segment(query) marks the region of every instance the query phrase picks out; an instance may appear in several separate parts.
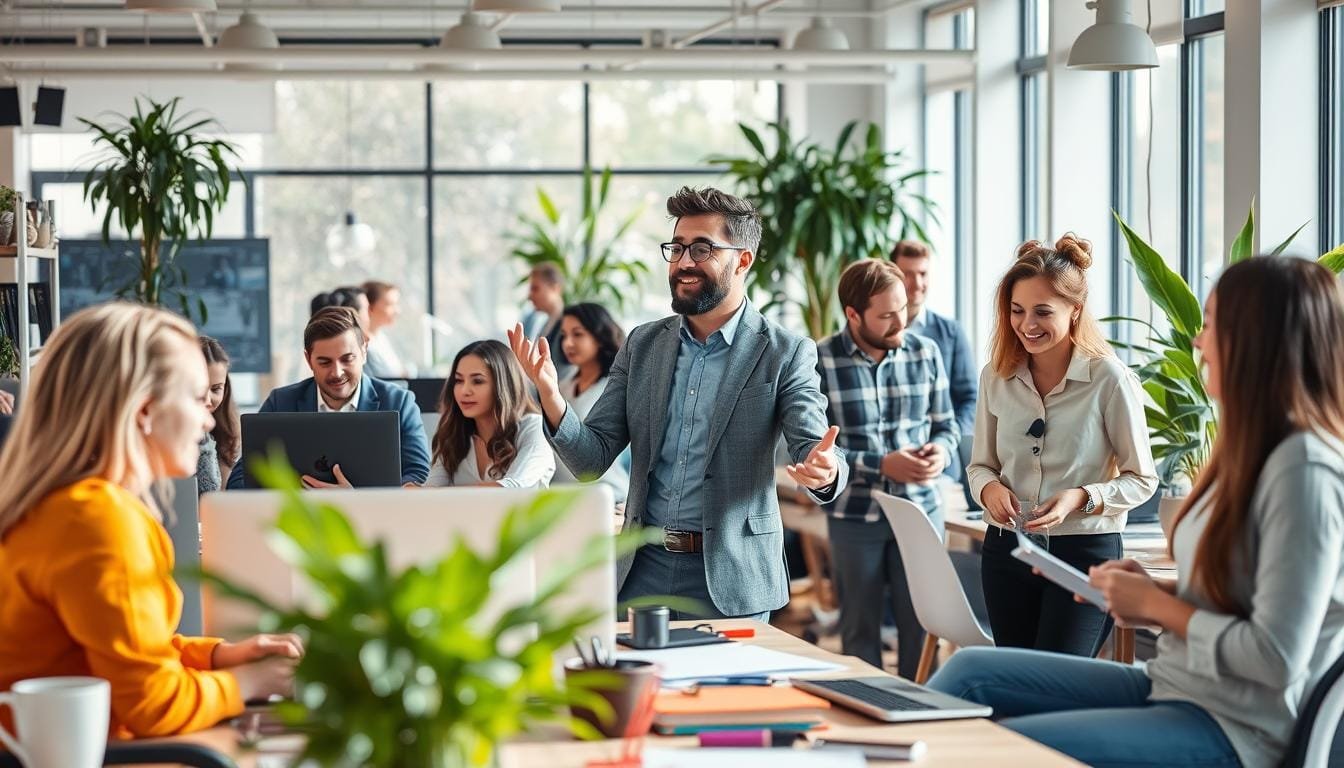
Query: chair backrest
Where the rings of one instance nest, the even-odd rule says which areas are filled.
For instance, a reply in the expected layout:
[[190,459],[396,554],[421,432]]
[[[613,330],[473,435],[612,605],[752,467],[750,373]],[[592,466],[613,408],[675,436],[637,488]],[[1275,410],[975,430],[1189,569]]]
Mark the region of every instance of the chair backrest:
[[899,549],[917,618],[927,632],[963,647],[993,645],[993,641],[981,627],[975,617],[945,546],[932,522],[922,509],[910,501],[875,491],[872,496],[879,504],[892,530]]
[[1284,768],[1326,768],[1330,763],[1329,759],[1336,733],[1344,716],[1344,656],[1341,656],[1323,675],[1304,702],[1298,716],[1283,764]]
[[[194,475],[173,480],[173,520],[164,520],[174,549],[175,570],[190,571],[199,568],[201,547],[197,483]],[[178,583],[183,595],[182,613],[176,633],[189,636],[203,635],[201,588],[198,581],[178,578]]]
[[973,511],[981,509],[977,500],[972,497],[970,489],[970,484],[967,473],[967,469],[971,464],[973,452],[974,436],[973,434],[963,434],[958,446],[960,471],[959,480],[963,489],[963,493],[968,509]]

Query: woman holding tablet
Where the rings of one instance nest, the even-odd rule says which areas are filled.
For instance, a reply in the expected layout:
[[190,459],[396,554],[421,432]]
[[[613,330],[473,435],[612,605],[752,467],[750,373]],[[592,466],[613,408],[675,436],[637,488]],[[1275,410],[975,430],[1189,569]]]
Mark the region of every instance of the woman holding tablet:
[[1150,498],[1157,486],[1138,380],[1113,352],[1087,307],[1088,287],[1085,272],[1092,262],[1090,243],[1069,234],[1050,247],[1035,240],[1020,245],[1015,262],[998,285],[991,362],[982,370],[971,465],[966,469],[972,496],[980,502],[991,525],[982,550],[982,581],[995,645],[1094,656],[1110,626],[1107,615],[1093,606],[1074,603],[1071,594],[1040,577],[1010,554],[1017,545],[1016,527],[1023,527],[1047,551],[1080,570],[1120,557],[1127,512]]
[[1219,432],[1211,458],[1174,523],[1170,551],[1178,565],[1179,582],[1156,582],[1133,560],[1109,562],[1092,569],[1090,578],[1119,622],[1161,627],[1156,656],[1145,668],[1026,651],[969,649],[958,652],[930,684],[938,689],[992,706],[1004,725],[1091,765],[1179,765],[1269,767],[1282,762],[1301,705],[1314,683],[1344,650],[1344,301],[1334,274],[1313,262],[1285,257],[1251,259],[1229,267],[1205,305],[1205,328],[1195,342],[1203,356],[1208,392],[1221,406]]
[[0,692],[22,679],[55,676],[96,676],[110,681],[112,737],[161,736],[206,728],[243,711],[244,701],[291,693],[293,667],[303,648],[297,635],[261,635],[239,643],[173,634],[181,614],[182,594],[170,576],[175,559],[154,490],[171,478],[190,477],[197,470],[198,444],[214,424],[206,404],[209,377],[194,329],[176,314],[129,303],[107,303],[74,314],[55,331],[45,349],[7,450],[0,457],[0,628]]
[[542,430],[542,418],[524,386],[523,373],[509,347],[495,339],[470,343],[457,354],[441,397],[441,420],[432,441],[432,463],[425,486],[489,486],[517,488],[546,488],[555,470],[554,456]]

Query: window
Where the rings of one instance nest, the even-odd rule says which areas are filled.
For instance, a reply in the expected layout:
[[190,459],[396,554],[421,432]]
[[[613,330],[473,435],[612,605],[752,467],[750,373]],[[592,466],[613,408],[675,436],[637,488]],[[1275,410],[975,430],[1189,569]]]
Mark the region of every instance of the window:
[[1322,58],[1321,85],[1322,144],[1321,151],[1322,184],[1321,193],[1321,251],[1325,252],[1344,242],[1344,6],[1325,9],[1321,15],[1322,36],[1321,53]]
[[1021,54],[1017,67],[1021,80],[1020,116],[1021,164],[1022,169],[1021,204],[1022,219],[1020,239],[1050,239],[1051,233],[1047,232],[1048,180],[1048,127],[1047,120],[1048,82],[1046,72],[1048,64],[1048,7],[1045,0],[1021,0]]
[[[1186,210],[1187,256],[1184,272],[1195,294],[1202,298],[1211,287],[1225,260],[1224,235],[1224,97],[1224,61],[1225,39],[1222,33],[1196,39],[1187,43],[1187,77],[1189,100],[1186,110],[1187,179]],[[1234,201],[1237,206],[1249,206],[1250,201]]]

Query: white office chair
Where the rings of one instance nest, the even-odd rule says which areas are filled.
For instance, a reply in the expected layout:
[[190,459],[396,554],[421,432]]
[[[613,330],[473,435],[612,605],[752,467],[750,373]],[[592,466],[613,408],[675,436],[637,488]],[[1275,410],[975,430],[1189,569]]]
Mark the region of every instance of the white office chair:
[[910,501],[875,491],[872,496],[879,504],[891,527],[900,552],[916,615],[927,634],[918,666],[915,683],[923,684],[929,676],[939,640],[946,640],[959,647],[995,645],[993,641],[977,621],[945,546],[932,522],[923,510]]

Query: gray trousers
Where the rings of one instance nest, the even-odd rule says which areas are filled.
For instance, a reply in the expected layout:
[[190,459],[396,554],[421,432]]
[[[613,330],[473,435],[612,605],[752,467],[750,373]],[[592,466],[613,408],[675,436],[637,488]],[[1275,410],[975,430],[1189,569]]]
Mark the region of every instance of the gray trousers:
[[[672,553],[657,545],[646,545],[638,550],[629,574],[619,590],[618,603],[623,604],[635,598],[654,596],[669,596],[694,599],[700,603],[702,609],[695,611],[671,610],[671,620],[728,618],[715,606],[708,589],[703,553]],[[736,617],[768,622],[771,612]]]
[[[828,527],[832,557],[832,567],[840,608],[839,625],[843,652],[882,669],[880,628],[888,607],[892,610],[897,630],[897,671],[900,676],[913,680],[916,674],[925,634],[915,614],[901,556],[890,526],[885,519],[870,522],[829,518]],[[943,517],[941,508],[930,515],[941,537]]]

